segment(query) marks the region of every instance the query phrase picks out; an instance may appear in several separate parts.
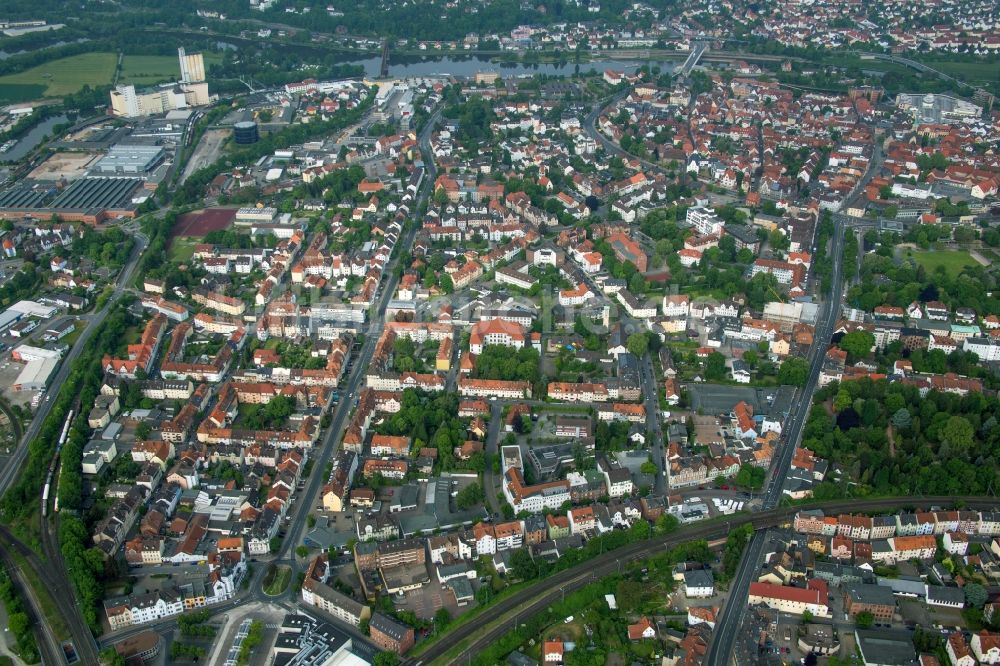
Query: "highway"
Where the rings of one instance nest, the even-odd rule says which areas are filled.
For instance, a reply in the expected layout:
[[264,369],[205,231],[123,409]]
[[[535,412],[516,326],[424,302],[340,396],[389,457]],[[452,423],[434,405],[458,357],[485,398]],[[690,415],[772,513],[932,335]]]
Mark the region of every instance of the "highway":
[[[882,511],[912,506],[917,503],[910,497],[839,500],[811,506],[782,507],[751,514],[738,514],[726,519],[684,527],[671,534],[658,536],[611,551],[551,576],[498,601],[477,617],[447,633],[446,639],[438,642],[425,651],[402,662],[414,666],[449,663],[460,663],[473,658],[493,643],[513,630],[518,623],[545,610],[564,595],[616,572],[629,563],[651,557],[679,545],[697,540],[711,540],[723,538],[733,529],[750,523],[757,531],[789,522],[797,511],[806,508],[821,508],[831,513]],[[961,502],[970,509],[990,509],[1000,506],[1000,498],[986,497],[925,497],[919,502],[923,506],[951,506]],[[458,655],[446,654],[459,644],[463,647]],[[718,624],[713,635],[722,636]]]
[[[806,386],[797,393],[798,399],[784,425],[778,457],[772,467],[763,503],[763,509],[773,509],[781,500],[785,480],[789,471],[792,458],[801,438],[802,430],[812,403],[811,397],[817,386],[827,347],[840,313],[844,284],[842,258],[846,224],[836,224],[830,251],[833,259],[832,292],[824,301],[814,334],[814,342],[809,352],[810,372]],[[730,587],[730,594],[721,612],[705,661],[705,666],[717,666],[730,663],[745,608],[753,572],[760,561],[765,543],[764,532],[756,532],[745,550],[737,573]]]

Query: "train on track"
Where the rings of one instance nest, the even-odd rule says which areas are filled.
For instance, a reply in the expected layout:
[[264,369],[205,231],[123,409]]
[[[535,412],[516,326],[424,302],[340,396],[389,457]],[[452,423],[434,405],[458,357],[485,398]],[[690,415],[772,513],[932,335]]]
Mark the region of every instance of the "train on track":
[[52,459],[48,469],[41,499],[41,513],[43,518],[47,517],[48,511],[48,504],[50,493],[55,497],[53,510],[58,513],[58,498],[53,490],[53,486],[57,483],[56,473],[58,469],[59,465],[61,451],[67,439],[69,430],[75,413],[75,409],[71,409],[66,418]]

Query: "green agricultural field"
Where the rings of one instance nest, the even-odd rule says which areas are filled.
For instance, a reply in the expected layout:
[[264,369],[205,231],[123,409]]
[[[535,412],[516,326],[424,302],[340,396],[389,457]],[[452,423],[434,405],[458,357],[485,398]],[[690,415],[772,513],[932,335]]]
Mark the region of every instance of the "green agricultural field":
[[[117,57],[114,53],[99,52],[85,54],[54,60],[18,73],[0,77],[0,102],[24,101],[41,97],[56,98],[77,92],[85,85],[96,87],[111,84],[115,72]],[[9,100],[6,95],[18,95],[20,100]]]
[[46,86],[39,84],[22,84],[6,83],[0,82],[0,104],[10,104],[34,100],[42,97],[45,92]]
[[946,60],[939,60],[928,57],[920,58],[926,64],[946,74],[974,83],[995,83],[1000,75],[1000,61],[967,62]]
[[[122,66],[122,70],[119,77],[119,83],[141,86],[147,86],[166,81],[177,80],[180,75],[179,63],[177,56],[124,55]],[[206,69],[211,65],[221,62],[221,55],[212,53],[204,53],[204,58]]]
[[959,250],[941,250],[943,251],[907,252],[907,257],[912,258],[927,271],[934,272],[940,265],[950,274],[957,275],[966,267],[979,265],[968,252]]

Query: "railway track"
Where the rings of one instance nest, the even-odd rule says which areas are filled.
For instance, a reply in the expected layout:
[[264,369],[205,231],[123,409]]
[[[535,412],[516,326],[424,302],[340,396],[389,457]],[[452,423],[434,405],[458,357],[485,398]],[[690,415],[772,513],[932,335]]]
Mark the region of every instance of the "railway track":
[[57,639],[43,620],[44,616],[40,606],[23,574],[20,566],[11,556],[6,539],[0,543],[0,558],[3,562],[12,582],[15,592],[23,602],[23,608],[29,619],[43,665],[65,663],[65,657]]
[[[89,629],[83,622],[76,604],[75,597],[62,570],[61,558],[44,564],[39,559],[37,553],[18,540],[6,526],[0,526],[0,542],[9,557],[10,550],[20,555],[42,583],[50,592],[51,597],[70,632],[70,638],[82,664],[98,663],[98,656],[93,637]],[[42,524],[43,549],[50,553],[49,548],[54,548],[54,552],[58,553],[57,537],[49,530],[47,524]],[[51,663],[65,663],[65,658],[61,657],[62,661]]]
[[[497,603],[482,615],[446,634],[447,640],[440,641],[421,655],[408,659],[403,663],[415,666],[444,663],[443,658],[455,645],[472,638],[462,651],[461,656],[476,655],[514,629],[518,623],[542,611],[564,595],[619,570],[622,565],[635,560],[644,559],[689,541],[723,539],[734,528],[749,524],[756,530],[772,527],[790,521],[796,512],[804,508],[820,508],[829,513],[867,512],[915,506],[949,506],[961,504],[970,509],[995,509],[1000,507],[1000,498],[966,497],[949,497],[891,498],[834,501],[825,503],[773,509],[753,514],[734,516],[729,520],[683,528],[671,534],[656,537],[611,551],[552,576]],[[491,626],[498,619],[512,614],[512,618]]]

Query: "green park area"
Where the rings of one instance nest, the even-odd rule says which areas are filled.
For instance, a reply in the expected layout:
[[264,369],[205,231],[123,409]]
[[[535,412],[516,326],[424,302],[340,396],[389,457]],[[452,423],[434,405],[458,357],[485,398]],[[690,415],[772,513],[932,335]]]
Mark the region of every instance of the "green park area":
[[285,565],[281,565],[269,569],[267,572],[263,581],[263,589],[266,595],[274,596],[282,594],[288,586],[291,578],[291,568]]
[[939,266],[943,266],[946,272],[957,276],[965,267],[978,265],[968,251],[954,250],[941,250],[939,251],[907,251],[907,257],[915,260],[917,264],[929,272],[934,272]]
[[77,92],[85,85],[96,87],[110,84],[114,76],[117,60],[115,53],[100,52],[83,54],[54,60],[17,73],[0,77],[0,104],[21,102],[42,98],[56,98]]
[[[119,78],[119,83],[136,85],[137,87],[148,86],[165,81],[176,80],[180,75],[178,58],[174,55],[124,55],[121,72]],[[206,70],[211,65],[221,62],[221,55],[212,53],[203,53]]]

